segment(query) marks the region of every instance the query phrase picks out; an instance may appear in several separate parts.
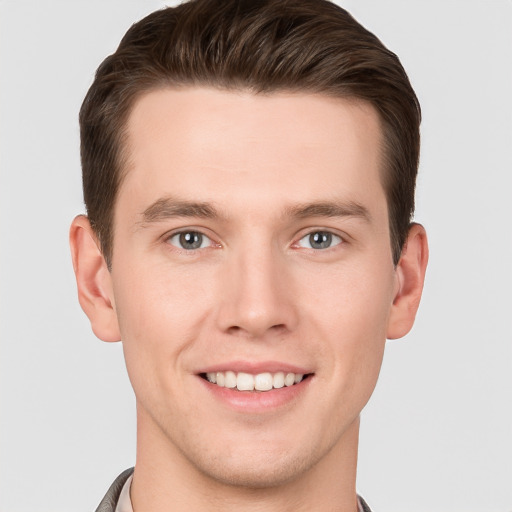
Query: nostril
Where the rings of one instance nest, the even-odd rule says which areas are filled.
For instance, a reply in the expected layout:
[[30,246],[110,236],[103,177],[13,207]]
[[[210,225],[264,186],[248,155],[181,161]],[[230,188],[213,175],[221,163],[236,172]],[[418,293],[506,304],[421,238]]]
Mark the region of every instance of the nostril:
[[280,324],[272,325],[266,329],[264,329],[260,332],[255,329],[247,329],[240,326],[234,325],[227,329],[227,333],[232,335],[245,336],[249,338],[253,338],[264,337],[266,333],[272,333],[275,335],[280,335],[285,334],[288,330],[287,326],[282,323]]

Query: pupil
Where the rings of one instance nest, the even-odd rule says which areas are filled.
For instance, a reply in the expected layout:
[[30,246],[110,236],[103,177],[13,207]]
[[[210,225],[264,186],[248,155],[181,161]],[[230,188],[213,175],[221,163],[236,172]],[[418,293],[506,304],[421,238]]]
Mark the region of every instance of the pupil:
[[180,234],[180,243],[184,249],[196,249],[201,247],[202,243],[202,234],[195,232],[188,232]]
[[316,232],[310,235],[310,243],[312,248],[319,249],[324,249],[330,247],[332,240],[332,234],[325,232]]

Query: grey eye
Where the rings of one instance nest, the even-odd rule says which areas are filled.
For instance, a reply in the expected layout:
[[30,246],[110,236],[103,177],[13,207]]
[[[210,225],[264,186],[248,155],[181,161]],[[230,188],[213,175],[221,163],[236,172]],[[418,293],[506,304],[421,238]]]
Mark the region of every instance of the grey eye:
[[342,241],[341,237],[327,231],[315,231],[305,236],[300,240],[298,245],[302,247],[321,250],[322,249],[327,249],[336,245],[339,245]]
[[194,250],[203,248],[211,245],[211,240],[205,235],[199,232],[195,231],[183,231],[175,234],[169,238],[169,242],[173,245],[179,248],[187,250]]

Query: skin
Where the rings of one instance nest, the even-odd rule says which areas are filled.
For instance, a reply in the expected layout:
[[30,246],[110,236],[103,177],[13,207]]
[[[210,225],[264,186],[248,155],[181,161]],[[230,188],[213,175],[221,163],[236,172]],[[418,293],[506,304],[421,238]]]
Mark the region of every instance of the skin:
[[[299,93],[265,95],[200,88],[153,90],[136,101],[128,122],[129,165],[115,205],[112,269],[109,273],[86,216],[76,217],[71,228],[71,245],[81,304],[97,336],[106,341],[123,340],[126,365],[137,399],[137,461],[131,492],[134,510],[324,510],[357,511],[355,485],[359,415],[371,394],[378,378],[386,338],[400,338],[411,329],[420,299],[428,254],[425,231],[413,224],[398,266],[392,262],[386,198],[381,181],[381,132],[377,112],[364,102]],[[244,410],[218,399],[198,372],[234,361],[288,363],[307,370],[310,375],[294,398],[278,406]],[[180,247],[178,232],[203,233],[203,245],[195,251]],[[332,244],[325,248],[311,247],[311,233],[332,233]],[[216,215],[205,216],[195,208],[182,208],[184,201],[209,205]]]

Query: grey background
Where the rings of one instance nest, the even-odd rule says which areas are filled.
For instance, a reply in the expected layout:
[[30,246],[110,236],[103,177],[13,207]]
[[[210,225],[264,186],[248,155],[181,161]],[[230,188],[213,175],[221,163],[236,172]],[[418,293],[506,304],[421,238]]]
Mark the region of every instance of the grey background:
[[[378,387],[362,418],[358,490],[377,512],[512,512],[512,231],[512,2],[508,0],[347,0],[340,2],[400,56],[422,103],[424,113],[422,159],[418,192],[417,220],[425,224],[430,236],[431,258],[424,297],[415,327],[405,340],[389,342]],[[135,443],[134,398],[125,372],[120,344],[104,344],[94,337],[78,304],[67,243],[68,227],[74,215],[82,211],[77,112],[97,66],[113,50],[129,25],[165,2],[145,0],[74,1],[4,0],[0,2],[0,402],[0,510],[4,512],[93,511],[115,475],[134,463]]]

